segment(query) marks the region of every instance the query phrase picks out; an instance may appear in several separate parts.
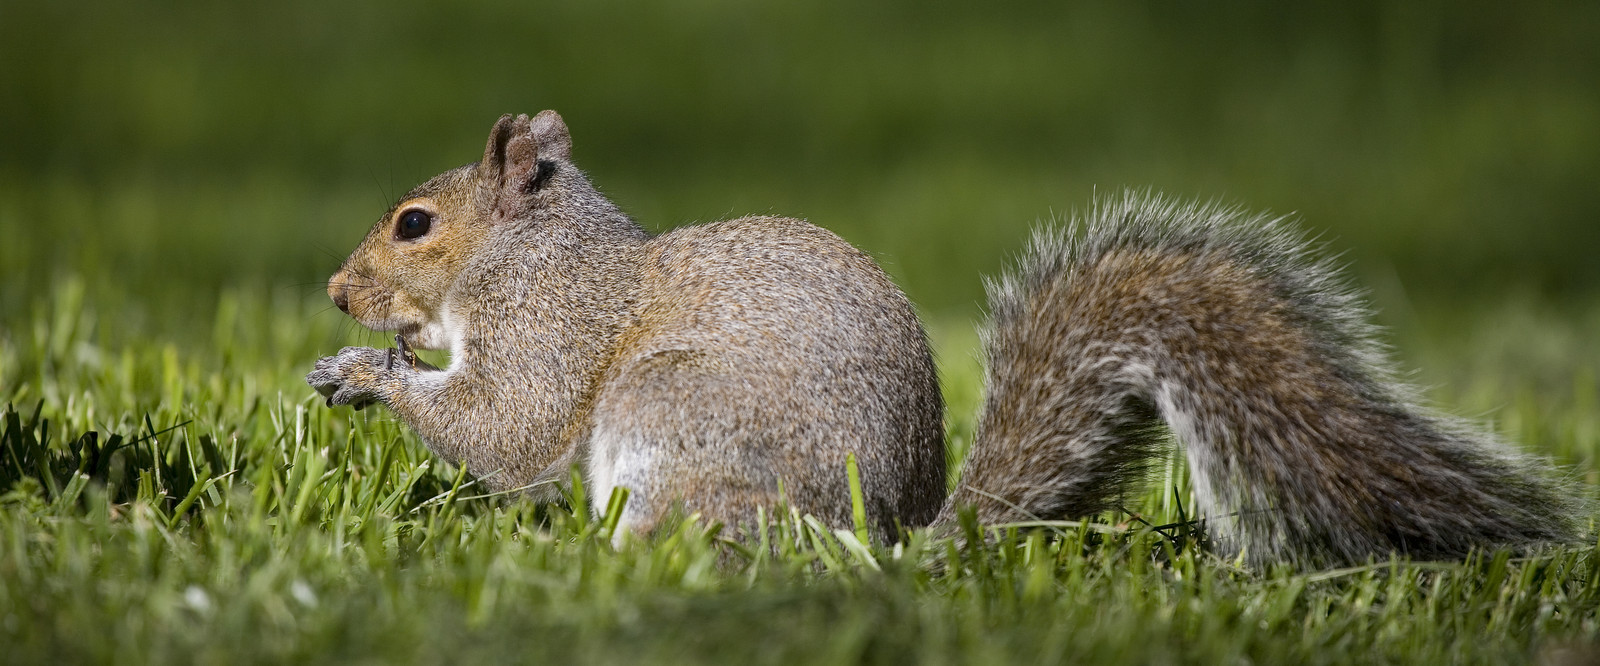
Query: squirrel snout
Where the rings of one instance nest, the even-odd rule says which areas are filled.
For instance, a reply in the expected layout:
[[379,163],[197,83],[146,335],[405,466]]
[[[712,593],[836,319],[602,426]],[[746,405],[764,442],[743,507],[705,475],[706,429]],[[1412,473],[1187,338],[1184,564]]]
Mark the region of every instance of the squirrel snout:
[[336,278],[328,284],[327,291],[330,298],[339,309],[346,314],[349,314],[349,304],[348,291],[345,285]]

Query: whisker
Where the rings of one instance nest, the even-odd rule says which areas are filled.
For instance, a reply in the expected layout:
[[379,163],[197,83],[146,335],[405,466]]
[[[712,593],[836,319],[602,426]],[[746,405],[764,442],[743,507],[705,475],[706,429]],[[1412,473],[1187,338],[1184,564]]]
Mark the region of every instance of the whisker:
[[329,257],[337,261],[343,261],[343,257],[336,253],[333,249],[326,246],[319,242],[314,242],[313,247],[325,254]]
[[367,164],[367,169],[369,176],[377,187],[382,198],[381,203],[386,206],[393,202],[393,198],[385,187],[382,181],[377,176],[371,165]]

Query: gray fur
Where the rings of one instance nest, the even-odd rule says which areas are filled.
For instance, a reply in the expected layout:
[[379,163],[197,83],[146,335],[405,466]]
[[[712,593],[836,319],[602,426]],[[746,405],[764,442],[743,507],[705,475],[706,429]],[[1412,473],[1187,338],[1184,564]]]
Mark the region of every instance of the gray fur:
[[952,521],[956,506],[973,504],[983,522],[1084,516],[1116,505],[1165,441],[1164,421],[1187,451],[1202,515],[1222,524],[1225,547],[1245,550],[1254,562],[1291,558],[1311,562],[1353,561],[1398,550],[1419,557],[1458,557],[1475,547],[1573,540],[1576,502],[1551,479],[1548,469],[1473,428],[1420,406],[1414,392],[1400,383],[1360,299],[1316,248],[1284,221],[1216,205],[1189,204],[1130,192],[1096,204],[1065,228],[1040,230],[1014,272],[988,284],[992,314],[987,331],[987,397],[975,444],[941,520]]
[[[839,526],[852,519],[845,456],[857,456],[868,515],[883,535],[897,524],[926,525],[938,511],[944,490],[942,407],[931,351],[910,303],[871,258],[828,231],[797,219],[749,218],[688,227],[652,238],[599,194],[570,160],[571,143],[558,117],[548,111],[534,119],[504,117],[493,129],[482,161],[439,176],[401,198],[438,209],[438,253],[426,242],[393,240],[389,211],[330,283],[330,294],[368,321],[426,331],[431,323],[456,332],[450,368],[434,371],[388,366],[383,351],[353,347],[320,361],[307,379],[334,404],[385,403],[447,461],[463,463],[491,489],[524,489],[548,499],[574,463],[583,465],[601,503],[615,484],[632,489],[622,520],[627,528],[647,532],[675,506],[733,525],[752,523],[758,509],[784,502]],[[442,283],[442,315],[431,316],[426,302],[404,317],[391,312],[401,296]],[[536,191],[528,191],[542,160],[553,173]]]
[[772,507],[780,501],[835,525],[851,524],[846,454],[857,455],[868,514],[883,534],[892,534],[896,519],[914,525],[927,524],[937,511],[944,493],[942,410],[931,353],[909,302],[869,257],[826,230],[789,218],[746,218],[676,229],[653,239],[645,246],[643,280],[636,309],[637,323],[620,346],[600,386],[595,408],[591,470],[611,470],[607,483],[629,486],[640,498],[623,518],[632,525],[649,529],[672,502],[730,523],[752,524],[757,507]]

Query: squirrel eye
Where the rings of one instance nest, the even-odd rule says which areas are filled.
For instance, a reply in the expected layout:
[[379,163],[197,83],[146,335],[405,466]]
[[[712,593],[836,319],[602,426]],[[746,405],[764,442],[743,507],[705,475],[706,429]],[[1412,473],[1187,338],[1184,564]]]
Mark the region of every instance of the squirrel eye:
[[431,217],[427,212],[420,210],[411,210],[402,215],[397,224],[397,235],[403,239],[415,239],[427,233],[431,225]]

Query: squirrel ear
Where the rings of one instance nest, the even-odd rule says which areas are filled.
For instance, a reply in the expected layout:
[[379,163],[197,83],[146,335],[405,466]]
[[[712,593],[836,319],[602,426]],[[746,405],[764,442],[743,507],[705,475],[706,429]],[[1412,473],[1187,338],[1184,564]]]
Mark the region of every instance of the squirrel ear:
[[557,159],[570,161],[572,148],[569,131],[559,114],[552,110],[546,110],[537,114],[531,121],[531,133],[537,144],[538,159]]
[[568,160],[571,154],[571,140],[564,122],[554,111],[545,111],[530,119],[527,115],[502,116],[491,131],[480,167],[485,179],[498,191],[510,187],[526,189],[539,172],[539,162],[552,159]]
[[536,143],[531,131],[530,118],[524,114],[513,117],[508,114],[501,117],[491,131],[480,167],[482,181],[489,189],[491,200],[499,198],[500,192],[509,188],[520,190],[534,172],[538,159]]
[[506,165],[507,147],[515,133],[516,122],[511,114],[505,114],[500,117],[491,130],[479,168],[481,176],[498,190]]

